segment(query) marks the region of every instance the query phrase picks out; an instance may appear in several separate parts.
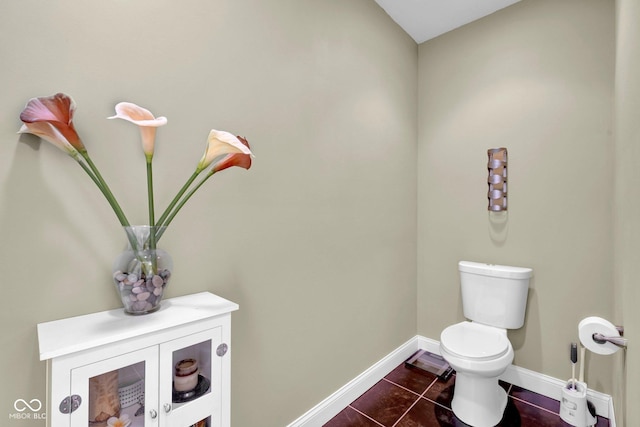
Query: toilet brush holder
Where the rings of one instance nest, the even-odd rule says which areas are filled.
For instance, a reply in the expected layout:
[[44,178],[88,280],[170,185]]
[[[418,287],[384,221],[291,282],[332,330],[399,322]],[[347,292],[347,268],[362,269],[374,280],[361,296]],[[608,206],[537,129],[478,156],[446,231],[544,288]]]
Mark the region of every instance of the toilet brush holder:
[[595,425],[597,421],[594,407],[587,399],[587,387],[586,383],[572,380],[570,380],[562,390],[560,410],[560,416],[562,420],[571,425],[577,427],[590,427]]

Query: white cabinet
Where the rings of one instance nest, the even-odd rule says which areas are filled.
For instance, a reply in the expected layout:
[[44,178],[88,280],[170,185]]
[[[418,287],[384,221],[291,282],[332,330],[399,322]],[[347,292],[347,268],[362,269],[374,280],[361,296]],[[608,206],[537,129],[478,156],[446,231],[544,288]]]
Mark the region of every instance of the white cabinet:
[[[207,292],[190,295],[164,300],[159,311],[141,316],[130,316],[120,309],[38,324],[38,334],[41,360],[47,360],[48,389],[47,398],[47,421],[49,426],[84,427],[98,425],[93,421],[103,419],[119,405],[121,414],[127,414],[132,422],[130,427],[189,427],[194,425],[212,427],[230,427],[230,340],[231,312],[238,309],[239,305]],[[178,364],[199,369],[195,373],[180,377],[175,377]],[[192,379],[192,383],[183,382]]]

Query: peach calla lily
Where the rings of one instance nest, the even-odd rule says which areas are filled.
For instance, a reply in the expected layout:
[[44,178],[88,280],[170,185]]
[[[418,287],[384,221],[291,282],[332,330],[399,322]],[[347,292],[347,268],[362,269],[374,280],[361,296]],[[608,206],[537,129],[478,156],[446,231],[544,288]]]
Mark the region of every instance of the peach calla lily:
[[[156,128],[165,125],[168,120],[164,117],[160,117],[156,118],[150,111],[133,103],[127,102],[120,102],[115,107],[116,115],[108,118],[109,119],[119,118],[133,123],[139,126],[141,134],[143,152],[146,158],[147,170],[148,203],[149,219],[149,224],[155,224],[154,202],[153,198],[152,161],[154,151]],[[155,239],[152,239],[150,248],[155,249]]]
[[133,123],[139,126],[141,133],[143,150],[148,160],[153,156],[154,150],[156,128],[167,124],[167,117],[160,117],[156,118],[150,111],[135,104],[128,102],[120,102],[115,106],[116,116],[107,117],[111,119],[119,118]]
[[87,152],[77,133],[73,124],[73,117],[75,110],[75,103],[72,98],[62,93],[59,93],[52,96],[35,98],[30,99],[21,113],[20,118],[24,124],[19,131],[19,133],[30,133],[40,137],[53,144],[60,149],[73,156],[78,152]]
[[229,154],[240,153],[248,155],[252,154],[248,146],[244,145],[239,138],[229,132],[212,129],[209,134],[206,149],[204,154],[197,166],[197,173],[205,169],[218,157],[225,154]]

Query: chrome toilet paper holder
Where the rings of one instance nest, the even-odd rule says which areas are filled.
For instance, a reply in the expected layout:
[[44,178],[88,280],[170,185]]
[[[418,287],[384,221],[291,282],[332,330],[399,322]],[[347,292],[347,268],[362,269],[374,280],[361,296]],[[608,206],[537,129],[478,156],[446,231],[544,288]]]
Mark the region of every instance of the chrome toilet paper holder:
[[628,340],[622,337],[625,329],[621,326],[616,326],[608,320],[599,317],[594,316],[583,319],[578,326],[578,332],[580,341],[585,348],[597,354],[608,355],[615,353],[621,349],[626,349],[628,344]]
[[606,336],[601,333],[593,333],[592,336],[593,341],[598,344],[604,344],[608,342],[613,344],[619,347],[627,349],[628,340],[622,337],[624,333],[624,326],[615,326],[615,328],[618,332],[620,336]]

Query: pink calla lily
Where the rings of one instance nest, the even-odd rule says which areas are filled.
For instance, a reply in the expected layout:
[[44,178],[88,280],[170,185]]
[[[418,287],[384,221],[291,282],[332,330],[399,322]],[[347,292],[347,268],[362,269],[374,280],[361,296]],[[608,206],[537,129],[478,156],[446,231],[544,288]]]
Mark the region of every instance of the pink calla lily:
[[152,158],[154,151],[156,128],[167,124],[167,117],[160,117],[156,118],[150,111],[135,104],[128,102],[122,102],[115,105],[116,116],[107,117],[111,119],[119,118],[133,123],[139,126],[141,132],[143,152],[147,158]]
[[51,143],[55,146],[73,157],[78,156],[78,151],[73,147],[60,131],[49,123],[45,122],[36,122],[32,123],[24,124],[17,133],[28,133],[39,137]]
[[[252,162],[250,154],[238,153],[234,153],[232,154],[228,154],[218,161],[214,165],[212,169],[211,174],[221,171],[230,167],[237,166],[248,170],[251,166]],[[243,137],[238,136],[237,138],[248,148],[250,148],[248,141]]]
[[252,155],[250,149],[237,137],[229,132],[212,129],[209,134],[207,144],[206,150],[197,167],[198,172],[205,169],[219,156],[226,154],[239,154]]
[[86,149],[80,139],[73,125],[73,117],[75,110],[75,103],[71,97],[60,92],[54,96],[34,98],[30,99],[21,113],[20,118],[24,124],[19,131],[19,133],[31,133],[53,144],[60,149],[73,156],[78,152],[86,152]]
[[19,117],[24,123],[18,133],[31,133],[51,143],[55,146],[73,157],[99,188],[111,206],[122,225],[128,225],[128,221],[117,201],[95,165],[91,159],[84,145],[81,141],[73,125],[73,121],[76,105],[71,97],[62,93],[58,93],[52,96],[33,98],[29,100]]

